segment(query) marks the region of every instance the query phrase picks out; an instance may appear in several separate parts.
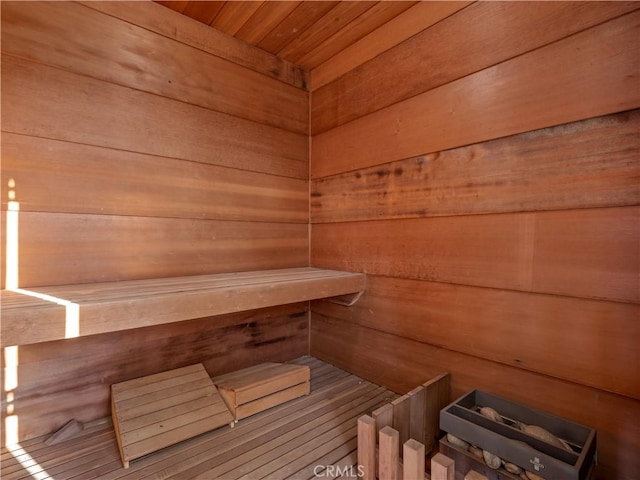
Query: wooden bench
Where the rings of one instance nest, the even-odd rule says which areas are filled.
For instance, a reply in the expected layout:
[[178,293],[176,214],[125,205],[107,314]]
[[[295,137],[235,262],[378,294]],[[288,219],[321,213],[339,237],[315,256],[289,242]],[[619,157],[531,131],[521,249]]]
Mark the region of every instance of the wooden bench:
[[365,286],[365,274],[305,267],[299,268],[154,279],[2,290],[0,298],[2,322],[2,346],[22,345],[149,326],[331,297],[344,304],[350,304],[358,298]]

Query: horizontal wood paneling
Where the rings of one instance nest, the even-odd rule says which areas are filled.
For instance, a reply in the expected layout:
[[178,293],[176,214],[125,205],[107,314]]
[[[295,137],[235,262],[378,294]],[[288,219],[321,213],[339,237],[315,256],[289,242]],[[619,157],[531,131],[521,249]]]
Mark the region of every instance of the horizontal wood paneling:
[[19,2],[8,2],[2,6],[2,51],[66,69],[81,74],[190,103],[257,122],[304,134],[308,132],[308,105],[306,92],[218,57],[175,41],[143,28],[129,24],[76,3],[54,2],[36,2],[28,6]]
[[[371,32],[361,39],[333,56],[311,70],[310,75],[310,89],[314,91],[414,35],[470,4],[472,2],[453,1],[440,1],[436,2],[419,2],[408,10]],[[378,5],[396,4],[400,2],[382,2]]]
[[586,210],[584,215],[569,210],[536,217],[535,247],[533,270],[533,283],[532,287],[534,291],[545,291],[567,295],[586,296],[596,298],[604,298],[640,303],[640,207]]
[[503,2],[478,2],[422,32],[313,93],[312,122],[312,134],[317,134],[398,102],[522,54],[638,8],[636,2],[584,2],[577,4],[567,2],[525,3]]
[[[637,347],[640,342],[640,306],[614,302],[589,300],[553,295],[544,295],[368,275],[366,294],[352,307],[347,309],[327,302],[313,302],[313,311],[319,315],[370,328],[435,346],[444,348],[640,399],[640,353]],[[628,365],[627,369],[620,369],[618,365]]]
[[[640,429],[635,426],[640,409],[638,305],[640,301],[640,216],[638,110],[640,100],[638,35],[640,18],[636,3],[557,2],[545,4],[476,3],[461,9],[374,58],[351,51],[353,71],[345,70],[317,88],[313,71],[312,118],[312,146],[311,219],[312,265],[368,272],[366,295],[350,309],[321,302],[312,305],[311,353],[403,393],[444,370],[452,373],[453,396],[477,387],[598,429],[599,464],[595,479],[637,479],[640,466],[635,454],[640,445]],[[326,106],[319,102],[327,91]]]
[[174,158],[287,176],[305,179],[307,174],[308,140],[305,136],[155,95],[108,83],[7,55],[2,56],[2,96],[13,100],[2,106],[2,127],[4,131]]
[[372,222],[354,222],[330,224],[316,224],[312,226],[311,264],[342,268],[351,271],[362,271],[370,274],[438,281],[499,288],[528,289],[531,283],[531,266],[533,254],[534,214],[507,214],[492,216],[439,217],[398,221],[384,220]]
[[[81,2],[86,6],[132,24],[139,26],[195,48],[208,52],[220,57],[302,89],[306,88],[308,81],[306,72],[301,68],[272,54],[229,36],[192,19],[174,12],[154,2],[129,2],[126,9],[120,4],[109,1],[89,1]],[[192,4],[197,5],[199,1]]]
[[[291,224],[141,217],[20,212],[18,221],[19,259],[19,286],[26,287],[178,276],[305,266],[308,260],[308,227],[304,224]],[[5,214],[1,217],[5,226]]]
[[640,109],[530,132],[483,143],[385,164],[356,171],[314,180],[311,185],[311,218],[313,223],[435,216],[601,207],[640,204]]
[[[308,221],[308,182],[304,180],[251,172],[199,163],[72,143],[16,134],[4,133],[2,137],[2,204],[6,207],[9,191],[13,190],[21,211],[58,212],[140,216],[194,218],[251,221],[305,223]],[[14,188],[7,187],[9,179],[13,179]]]
[[635,454],[640,448],[640,429],[636,420],[640,414],[640,401],[516,368],[363,327],[313,313],[311,327],[311,354],[374,382],[403,393],[442,372],[451,372],[452,399],[476,388],[549,412],[596,429],[598,433],[598,466],[595,479],[600,480],[610,479],[633,480],[640,474],[640,458]]
[[[640,107],[640,44],[636,41],[640,27],[640,12],[626,15],[521,56],[509,60],[434,89],[313,137],[311,176],[316,178],[483,141],[536,129]],[[316,118],[312,115],[312,126]]]
[[[307,353],[307,304],[295,304],[276,308],[114,333],[19,347],[18,387],[14,392],[13,408],[19,419],[21,439],[42,435],[59,428],[72,418],[85,421],[110,415],[109,400],[111,384],[203,361],[210,375],[217,375],[265,361],[287,361]],[[3,415],[7,404],[3,401]]]
[[[4,228],[7,216],[2,215],[2,265],[17,265],[18,287],[206,274],[308,265],[308,102],[305,73],[301,69],[152,2],[18,3],[2,4],[2,208],[9,209],[7,199],[17,203],[17,230]],[[74,418],[84,422],[109,415],[109,384],[202,361],[213,375],[264,361],[284,361],[308,353],[307,305],[296,305],[225,317],[215,317],[133,330],[120,319],[126,331],[19,347],[18,387],[4,389],[1,415],[17,414],[20,440],[50,432]],[[6,258],[6,236],[17,240],[19,254]]]
[[311,263],[315,266],[366,272],[372,274],[516,290],[633,302],[640,302],[640,249],[637,242],[640,237],[640,207],[620,207],[615,208],[493,215],[461,216],[312,225]]

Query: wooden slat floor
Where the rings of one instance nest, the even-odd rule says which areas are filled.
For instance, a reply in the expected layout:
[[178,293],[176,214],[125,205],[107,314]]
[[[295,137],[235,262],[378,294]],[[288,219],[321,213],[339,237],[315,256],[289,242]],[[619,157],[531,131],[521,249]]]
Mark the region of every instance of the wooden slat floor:
[[[356,466],[357,418],[398,397],[394,393],[311,357],[305,356],[292,362],[311,366],[311,394],[239,421],[234,428],[224,427],[131,462],[130,469],[123,469],[111,421],[106,419],[87,424],[79,436],[53,446],[45,446],[46,437],[26,441],[11,450],[2,448],[0,476],[3,480],[34,479],[40,480],[87,479],[208,479],[332,479],[340,476],[335,473],[349,471],[348,466]],[[325,470],[326,465],[342,467]]]

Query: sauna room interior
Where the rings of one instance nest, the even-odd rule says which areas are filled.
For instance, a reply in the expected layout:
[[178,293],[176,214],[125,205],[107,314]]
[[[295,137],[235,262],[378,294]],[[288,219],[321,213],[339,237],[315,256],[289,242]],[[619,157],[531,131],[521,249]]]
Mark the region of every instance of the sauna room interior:
[[[597,462],[591,480],[638,480],[640,466],[640,2],[222,1],[1,2],[2,360],[2,479],[176,478],[337,478],[313,466],[354,461],[357,418],[446,372],[450,380],[447,403],[477,389],[597,431]],[[257,425],[283,441],[286,419],[296,417],[299,430],[325,421],[286,404],[136,460],[124,470],[112,424],[111,385],[200,363],[212,378],[266,362],[291,363],[311,368],[311,394],[294,402],[320,401],[315,408],[340,412],[343,429],[299,438],[259,458]],[[72,420],[81,432],[50,447],[44,441]],[[224,444],[237,470],[220,471]],[[305,464],[295,455],[316,451],[323,455]],[[280,463],[278,476],[265,462]]]

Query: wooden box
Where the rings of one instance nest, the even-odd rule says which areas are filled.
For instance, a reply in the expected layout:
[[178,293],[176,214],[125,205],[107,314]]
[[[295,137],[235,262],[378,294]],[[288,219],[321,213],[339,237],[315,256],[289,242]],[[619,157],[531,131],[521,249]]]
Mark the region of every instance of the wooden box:
[[117,440],[124,467],[128,468],[130,461],[161,449],[206,432],[231,423],[233,418],[217,392],[210,377],[202,364],[196,364],[111,385],[112,416]]
[[[562,480],[587,480],[596,462],[596,432],[592,429],[544,412],[474,389],[440,411],[440,425],[441,429],[522,468],[547,479]],[[561,448],[527,434],[517,428],[518,423],[526,425],[537,425],[565,441],[572,451]],[[478,410],[482,406],[494,408],[501,416],[504,423],[497,422],[480,414]]]
[[308,366],[276,363],[265,363],[216,377],[212,380],[236,421],[301,396],[309,394],[310,390],[310,370]]

